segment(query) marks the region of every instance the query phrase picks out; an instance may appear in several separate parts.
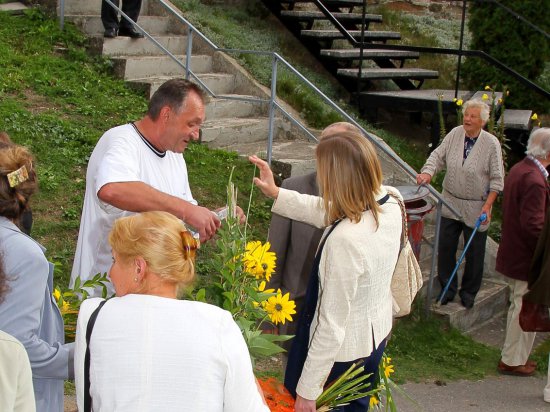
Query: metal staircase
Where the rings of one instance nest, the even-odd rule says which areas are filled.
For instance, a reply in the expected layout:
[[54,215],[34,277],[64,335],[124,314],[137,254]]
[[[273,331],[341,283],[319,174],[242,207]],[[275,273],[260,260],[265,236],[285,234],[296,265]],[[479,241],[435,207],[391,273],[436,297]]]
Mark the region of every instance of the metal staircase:
[[367,14],[363,8],[363,0],[298,1],[280,0],[281,1],[264,0],[264,4],[290,29],[319,60],[350,92],[368,89],[374,81],[391,80],[402,90],[412,90],[420,88],[425,80],[438,78],[438,71],[409,67],[405,67],[405,62],[420,58],[418,52],[388,50],[382,48],[372,49],[364,48],[374,44],[383,45],[388,42],[401,39],[400,32],[371,30],[371,26],[382,21],[382,16],[378,14]]

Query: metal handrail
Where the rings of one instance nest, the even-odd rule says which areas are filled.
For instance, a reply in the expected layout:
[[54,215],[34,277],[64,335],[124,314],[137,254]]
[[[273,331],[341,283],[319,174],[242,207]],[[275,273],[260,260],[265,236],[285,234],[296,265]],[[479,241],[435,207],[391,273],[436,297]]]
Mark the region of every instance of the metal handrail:
[[[349,122],[359,128],[365,136],[380,150],[388,156],[413,179],[418,173],[377,139],[370,134],[354,119],[335,103],[281,56],[274,52],[221,48],[217,46],[199,31],[170,5],[163,0],[157,0],[188,28],[188,39],[185,64],[155,39],[138,24],[132,20],[117,6],[110,0],[104,0],[119,12],[121,16],[142,32],[150,40],[180,66],[185,72],[187,78],[191,77],[195,80],[213,97],[231,100],[242,100],[257,103],[269,103],[269,122],[267,156],[268,162],[271,162],[275,108],[279,110],[295,125],[302,129],[312,141],[318,142],[317,138],[299,121],[292,116],[284,107],[276,101],[276,84],[278,64],[281,64],[305,83],[329,106]],[[254,54],[272,56],[271,94],[270,99],[217,95],[204,84],[190,69],[190,59],[192,54],[193,34],[197,34],[205,42],[216,51],[228,53]],[[449,203],[445,200],[439,192],[430,185],[426,185],[430,194],[437,199],[436,234],[432,258],[432,266],[428,288],[428,299],[431,295],[431,292],[435,270],[435,265],[442,207],[447,207],[456,217],[461,218],[460,213]],[[60,9],[61,18],[60,22],[64,20],[64,9]],[[63,7],[65,2],[61,1]]]

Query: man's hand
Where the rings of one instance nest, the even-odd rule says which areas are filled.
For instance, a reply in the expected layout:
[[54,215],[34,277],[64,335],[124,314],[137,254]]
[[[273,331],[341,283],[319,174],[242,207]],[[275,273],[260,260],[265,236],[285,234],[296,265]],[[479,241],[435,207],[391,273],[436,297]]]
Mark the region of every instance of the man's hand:
[[420,185],[426,185],[430,183],[431,181],[432,176],[430,174],[426,173],[421,173],[417,175],[416,180],[417,184]]
[[316,412],[316,401],[314,400],[310,400],[303,398],[299,395],[297,395],[295,405],[295,412]]
[[241,224],[244,224],[246,221],[246,214],[245,216],[243,209],[238,206],[236,206],[236,215],[239,220],[240,225]]
[[221,223],[216,214],[212,213],[208,208],[189,204],[186,209],[182,218],[185,223],[193,227],[199,233],[201,242],[207,241],[213,237],[218,229],[221,225]]

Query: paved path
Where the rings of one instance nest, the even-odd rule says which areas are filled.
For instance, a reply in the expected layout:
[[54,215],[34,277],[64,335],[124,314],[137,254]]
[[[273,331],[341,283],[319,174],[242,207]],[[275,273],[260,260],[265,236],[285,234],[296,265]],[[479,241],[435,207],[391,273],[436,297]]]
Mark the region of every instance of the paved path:
[[[546,375],[539,375],[531,377],[519,377],[498,375],[489,377],[478,381],[454,381],[441,385],[434,382],[408,383],[401,386],[406,393],[417,402],[418,408],[404,397],[396,395],[398,412],[413,412],[417,411],[432,412],[478,411],[491,412],[537,412],[541,411],[550,412],[550,403],[544,402],[542,393],[547,379]],[[491,346],[501,348],[505,334],[505,315],[497,318],[471,334],[474,339]],[[550,337],[549,333],[537,334],[535,346]]]

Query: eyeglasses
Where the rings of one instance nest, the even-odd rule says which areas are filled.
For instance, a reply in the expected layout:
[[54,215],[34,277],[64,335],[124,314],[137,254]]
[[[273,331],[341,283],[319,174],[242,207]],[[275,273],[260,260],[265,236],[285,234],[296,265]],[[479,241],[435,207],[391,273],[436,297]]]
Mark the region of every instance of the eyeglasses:
[[185,259],[195,259],[196,250],[200,248],[200,240],[193,237],[193,236],[190,232],[185,230],[181,232],[181,235],[184,255]]

